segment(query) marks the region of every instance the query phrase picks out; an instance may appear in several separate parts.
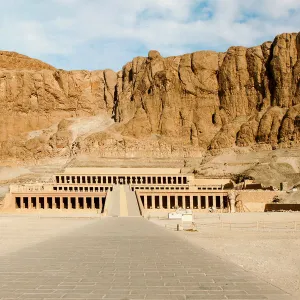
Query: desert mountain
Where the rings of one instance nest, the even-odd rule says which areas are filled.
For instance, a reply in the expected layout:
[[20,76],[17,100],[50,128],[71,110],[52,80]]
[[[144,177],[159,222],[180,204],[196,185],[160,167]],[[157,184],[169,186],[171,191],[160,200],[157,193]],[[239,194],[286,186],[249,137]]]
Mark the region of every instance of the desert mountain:
[[66,157],[72,158],[81,155],[95,155],[99,157],[174,157],[200,157],[207,151],[218,151],[218,149],[247,147],[252,150],[297,147],[300,141],[300,34],[293,33],[278,35],[274,40],[252,48],[238,47],[230,47],[227,52],[201,51],[183,55],[163,58],[158,51],[150,51],[147,57],[136,57],[118,72],[110,70],[98,71],[64,71],[37,60],[12,52],[0,52],[0,159],[3,165],[15,163],[35,162],[45,158]]

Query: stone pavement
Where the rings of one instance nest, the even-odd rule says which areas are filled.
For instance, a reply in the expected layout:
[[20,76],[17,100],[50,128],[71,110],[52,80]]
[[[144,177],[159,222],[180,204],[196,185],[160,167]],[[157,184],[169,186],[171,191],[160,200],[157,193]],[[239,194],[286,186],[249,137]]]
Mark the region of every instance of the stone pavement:
[[294,299],[281,290],[255,277],[250,273],[203,250],[197,248],[176,236],[177,232],[170,232],[142,218],[105,218],[76,229],[70,233],[61,235],[14,253],[0,257],[0,299],[52,299],[150,299],[268,299],[275,300]]

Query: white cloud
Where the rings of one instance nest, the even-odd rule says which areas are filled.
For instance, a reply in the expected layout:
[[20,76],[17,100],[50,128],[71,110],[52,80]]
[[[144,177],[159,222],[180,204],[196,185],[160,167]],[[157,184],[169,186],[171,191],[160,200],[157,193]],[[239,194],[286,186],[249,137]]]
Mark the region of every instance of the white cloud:
[[111,67],[116,70],[137,55],[146,55],[148,50],[155,49],[161,51],[163,55],[172,55],[204,49],[210,49],[224,51],[231,45],[252,46],[274,38],[278,34],[284,32],[298,31],[300,27],[300,0],[294,0],[154,0],[54,0],[40,1],[38,5],[33,1],[16,0],[2,5],[0,15],[0,49],[12,50],[45,60],[60,68],[78,68],[94,69]]

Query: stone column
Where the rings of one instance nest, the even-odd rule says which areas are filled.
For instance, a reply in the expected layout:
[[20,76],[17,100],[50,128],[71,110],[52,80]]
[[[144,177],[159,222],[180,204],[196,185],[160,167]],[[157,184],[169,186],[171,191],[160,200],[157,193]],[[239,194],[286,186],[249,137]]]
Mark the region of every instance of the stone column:
[[24,209],[25,208],[24,197],[20,197],[20,205],[21,209]]
[[38,196],[35,196],[36,200],[36,209],[40,209],[40,205],[39,198]]
[[216,209],[216,195],[213,195],[213,208]]
[[71,197],[69,195],[68,198],[68,209],[72,209]]
[[209,209],[209,206],[208,195],[205,195],[205,208],[208,209]]
[[87,209],[87,200],[85,196],[83,198],[83,209]]
[[59,197],[60,201],[59,199],[60,203],[60,209],[62,210],[64,206],[63,201],[63,197]]
[[31,209],[32,208],[31,201],[31,197],[28,196],[27,199],[28,197],[28,209]]
[[75,198],[75,209],[79,209],[79,200],[77,196]]
[[55,196],[51,198],[52,200],[52,209],[56,209]]
[[185,196],[186,195],[182,196],[182,208],[185,209],[186,207],[186,201]]
[[178,195],[175,195],[175,208],[178,208]]
[[148,202],[147,204],[148,200],[147,202],[147,196],[144,196],[144,209],[148,209]]
[[91,209],[95,209],[95,197],[91,197],[91,203],[92,201],[91,205]]
[[201,196],[199,195],[197,195],[197,205],[198,209],[201,209]]
[[159,195],[159,206],[161,210],[163,208],[162,195]]
[[167,195],[167,209],[170,209],[171,207],[170,199],[170,195]]

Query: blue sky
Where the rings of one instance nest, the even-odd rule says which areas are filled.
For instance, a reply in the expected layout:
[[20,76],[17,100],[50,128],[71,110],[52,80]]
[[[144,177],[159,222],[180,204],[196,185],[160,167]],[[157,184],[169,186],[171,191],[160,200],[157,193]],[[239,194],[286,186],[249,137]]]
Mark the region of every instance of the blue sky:
[[147,56],[148,51],[152,49],[158,50],[164,56],[176,55],[201,50],[207,50],[226,51],[231,45],[253,46],[274,38],[278,34],[285,32],[300,32],[300,0],[294,0],[10,0],[1,2],[0,21],[0,50],[15,51],[44,61],[58,68],[70,70],[75,69],[93,70],[110,68],[116,71],[121,69],[123,65],[136,56]]

